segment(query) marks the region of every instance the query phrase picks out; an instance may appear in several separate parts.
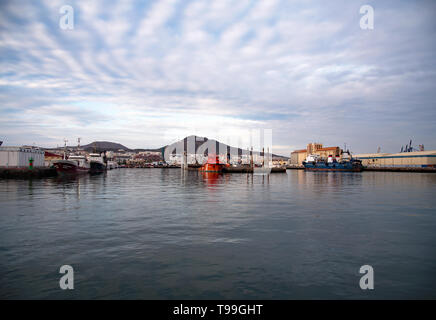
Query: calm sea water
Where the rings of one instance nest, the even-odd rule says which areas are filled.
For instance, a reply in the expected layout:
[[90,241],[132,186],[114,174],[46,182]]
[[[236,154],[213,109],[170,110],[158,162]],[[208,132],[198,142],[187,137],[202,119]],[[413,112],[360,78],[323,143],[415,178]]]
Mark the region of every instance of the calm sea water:
[[[221,175],[206,175],[196,172],[188,172],[184,175],[177,169],[121,169],[110,171],[106,174],[69,179],[45,179],[29,181],[0,180],[0,298],[107,299],[117,298],[130,299],[335,299],[436,298],[436,174],[374,172],[354,173],[321,173],[293,171],[268,177],[243,174]],[[66,264],[71,265],[75,273],[75,289],[64,291],[59,288],[59,267]],[[359,286],[359,268],[367,263],[374,268],[374,290],[361,290]]]

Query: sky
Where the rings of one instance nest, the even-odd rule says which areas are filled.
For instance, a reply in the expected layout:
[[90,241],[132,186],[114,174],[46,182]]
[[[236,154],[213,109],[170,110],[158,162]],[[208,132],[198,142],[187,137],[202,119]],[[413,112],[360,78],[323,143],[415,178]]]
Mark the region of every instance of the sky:
[[[193,134],[226,142],[242,141],[243,147],[249,135],[265,129],[272,129],[273,152],[288,156],[292,150],[304,148],[308,142],[319,142],[327,146],[349,146],[354,153],[376,152],[379,146],[382,152],[397,152],[412,138],[412,145],[424,144],[426,149],[436,149],[436,1],[273,0],[261,1],[238,0],[80,1],[49,0],[45,1],[2,1],[0,6],[0,140],[6,145],[33,145],[51,147],[63,145],[64,137],[72,146],[80,136],[84,145],[93,141],[114,141],[131,148],[157,148]],[[362,29],[360,7],[367,4],[374,8],[374,29]],[[65,14],[59,12],[62,5],[70,5],[74,11],[74,29],[60,28],[60,21]]]

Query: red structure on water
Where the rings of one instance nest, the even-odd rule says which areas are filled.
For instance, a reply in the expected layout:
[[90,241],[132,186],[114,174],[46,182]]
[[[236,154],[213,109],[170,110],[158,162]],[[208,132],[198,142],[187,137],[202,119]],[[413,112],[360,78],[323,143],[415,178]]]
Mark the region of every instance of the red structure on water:
[[218,155],[209,155],[207,162],[200,168],[200,171],[207,172],[214,172],[221,173],[226,165],[225,163],[221,163]]

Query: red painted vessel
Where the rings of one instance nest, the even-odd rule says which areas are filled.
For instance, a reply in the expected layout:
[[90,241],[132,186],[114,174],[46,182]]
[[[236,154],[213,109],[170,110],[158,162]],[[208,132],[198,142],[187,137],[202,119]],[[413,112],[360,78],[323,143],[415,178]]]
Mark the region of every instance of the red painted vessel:
[[221,173],[226,165],[227,164],[221,163],[220,163],[218,155],[209,155],[207,162],[200,168],[200,171],[207,172],[216,172]]

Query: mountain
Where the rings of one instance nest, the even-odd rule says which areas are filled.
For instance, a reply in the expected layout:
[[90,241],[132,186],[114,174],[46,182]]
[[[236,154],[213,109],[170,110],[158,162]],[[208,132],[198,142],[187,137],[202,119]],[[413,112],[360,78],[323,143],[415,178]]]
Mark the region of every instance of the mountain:
[[[183,148],[184,142],[191,139],[195,139],[195,149],[198,150],[202,144],[206,141],[213,142],[220,144],[220,149],[221,147],[225,148],[229,147],[234,148],[218,141],[204,137],[190,136],[183,139],[173,143],[169,145],[164,146],[160,148],[151,149],[149,148],[145,149],[139,148],[135,149],[131,149],[119,143],[112,142],[106,141],[95,141],[86,145],[81,146],[81,149],[85,150],[89,152],[117,151],[121,149],[125,151],[132,152],[142,152],[146,151],[157,152],[161,152],[163,148],[170,147],[174,149],[176,146]],[[278,158],[286,160],[290,158],[283,156],[273,154],[273,158]],[[76,146],[70,146],[67,148],[72,149],[76,148]],[[238,153],[240,154],[242,149],[238,148]],[[258,151],[254,151],[255,153],[259,153]]]
[[[201,145],[207,141],[213,144],[219,145],[220,152],[228,148],[236,149],[236,148],[220,142],[216,140],[212,139],[208,139],[207,137],[200,137],[192,135],[164,147],[165,148],[169,148],[173,151],[173,155],[176,151],[176,149],[183,151],[185,143],[187,146],[187,141],[195,141],[195,152],[199,152],[198,151]],[[276,159],[282,159],[287,160],[290,158],[280,155],[272,154],[272,157]],[[245,149],[237,148],[238,155],[242,154],[242,150],[246,150],[243,152],[249,152]],[[256,154],[261,154],[261,152],[254,150],[253,153]],[[188,150],[188,152],[194,152],[193,150]]]
[[112,142],[104,141],[96,141],[89,144],[81,146],[81,148],[89,152],[94,152],[94,149],[96,152],[109,151],[117,151],[121,149],[122,149],[126,151],[132,151],[132,150],[121,144]]

